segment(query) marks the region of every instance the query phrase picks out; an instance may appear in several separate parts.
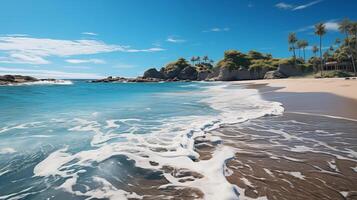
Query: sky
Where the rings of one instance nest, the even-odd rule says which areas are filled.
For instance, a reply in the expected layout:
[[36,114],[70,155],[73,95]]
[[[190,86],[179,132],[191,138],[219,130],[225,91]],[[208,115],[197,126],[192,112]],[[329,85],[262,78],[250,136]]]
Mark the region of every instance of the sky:
[[[109,75],[131,77],[142,75],[145,70],[152,67],[160,68],[170,62],[182,57],[189,60],[193,56],[207,56],[216,61],[222,58],[225,50],[234,49],[247,53],[250,49],[272,54],[279,58],[292,56],[288,50],[287,37],[290,32],[296,32],[298,38],[307,40],[311,46],[318,43],[318,37],[313,34],[313,25],[320,22],[326,23],[327,33],[322,40],[325,48],[333,44],[336,38],[343,38],[342,34],[338,32],[338,22],[346,17],[352,20],[357,20],[357,0],[279,0],[275,1],[263,0],[123,0],[33,0],[29,1],[15,0],[1,0],[0,5],[0,74],[24,74],[42,78],[50,78],[85,79],[105,77]],[[312,55],[309,46],[306,55]]]

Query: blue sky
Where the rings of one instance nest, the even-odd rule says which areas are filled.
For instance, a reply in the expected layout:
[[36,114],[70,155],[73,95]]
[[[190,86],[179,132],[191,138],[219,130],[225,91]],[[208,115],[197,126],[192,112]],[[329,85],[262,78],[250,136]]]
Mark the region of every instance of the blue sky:
[[223,57],[223,52],[228,49],[235,49],[246,52],[252,49],[273,54],[274,57],[285,57],[290,56],[287,45],[287,36],[289,32],[295,31],[299,39],[306,39],[312,45],[318,43],[318,38],[312,34],[313,30],[311,26],[319,22],[325,22],[328,30],[327,34],[324,38],[324,46],[329,47],[337,37],[343,37],[337,30],[337,22],[346,17],[357,20],[357,1],[351,0],[304,0],[300,1],[286,0],[279,1],[257,0],[205,0],[140,0],[51,0],[34,0],[30,1],[2,0],[0,8],[0,74],[25,74],[41,77],[66,78],[97,78],[110,75],[131,77],[141,75],[146,68],[153,67],[160,67],[180,57],[202,56],[207,55],[216,61]]

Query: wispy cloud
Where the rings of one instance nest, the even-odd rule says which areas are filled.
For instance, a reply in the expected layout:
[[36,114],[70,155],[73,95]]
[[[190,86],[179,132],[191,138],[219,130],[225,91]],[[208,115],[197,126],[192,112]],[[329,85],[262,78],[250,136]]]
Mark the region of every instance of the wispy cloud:
[[[339,24],[339,22],[335,19],[331,20],[330,20],[324,23],[325,27],[327,31],[340,31],[338,30]],[[310,26],[306,26],[296,30],[293,32],[312,32],[314,30],[315,26],[313,25],[308,25]]]
[[127,49],[126,52],[136,53],[137,52],[156,52],[163,51],[167,50],[162,48],[156,47],[152,48],[146,49]]
[[47,64],[52,63],[46,58],[53,56],[61,57],[65,57],[77,55],[88,55],[101,53],[118,52],[153,52],[166,50],[161,48],[138,49],[134,49],[129,46],[117,45],[111,44],[107,44],[101,41],[95,40],[64,40],[44,38],[20,37],[0,37],[0,53],[3,52],[8,56],[0,58],[0,62],[5,63],[12,63],[35,64]]
[[85,35],[96,36],[99,34],[92,32],[82,32],[81,34]]
[[168,42],[175,43],[182,43],[187,41],[176,36],[169,36],[166,41]]
[[99,59],[66,59],[65,61],[69,63],[76,64],[88,63],[99,64],[103,64],[107,63],[103,60]]
[[30,69],[16,68],[4,67],[0,67],[0,73],[1,75],[8,74],[19,74],[32,76],[38,78],[47,78],[68,79],[96,79],[104,77],[97,74],[89,73],[76,73],[59,71],[51,70],[44,70]]
[[223,28],[219,28],[215,27],[213,28],[212,28],[208,30],[204,30],[203,32],[225,32],[230,31],[230,28],[227,27]]
[[281,2],[275,5],[275,7],[280,8],[278,9],[291,10],[293,11],[305,9],[319,3],[323,1],[324,0],[316,0],[309,3],[300,5],[295,5],[283,2]]
[[280,9],[286,9],[287,10],[288,9],[292,9],[294,6],[291,4],[286,3],[282,2],[279,3],[274,6]]
[[297,6],[298,7],[293,8],[293,10],[299,10],[304,9],[319,3],[323,1],[321,0],[317,0],[306,4]]

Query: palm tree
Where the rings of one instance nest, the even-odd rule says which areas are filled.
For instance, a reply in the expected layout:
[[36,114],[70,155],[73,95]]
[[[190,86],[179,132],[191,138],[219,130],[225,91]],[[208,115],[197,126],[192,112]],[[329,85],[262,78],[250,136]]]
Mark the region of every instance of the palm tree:
[[303,47],[303,40],[298,40],[297,42],[298,56],[300,59],[301,57],[301,50]]
[[314,53],[314,57],[316,58],[316,54],[319,50],[317,46],[315,44],[312,48],[312,52]]
[[305,48],[309,45],[307,41],[305,40],[301,40],[301,46],[303,50],[303,55],[304,61],[306,61],[305,50]]
[[190,60],[192,62],[193,66],[195,65],[196,57],[194,56],[192,56]]
[[[357,22],[353,22],[353,24],[352,22],[349,28],[349,34],[354,36],[355,40],[355,51],[357,51]],[[357,75],[357,74],[354,60],[352,48],[350,47],[352,62],[354,70],[354,73],[356,77]]]
[[345,39],[348,39],[348,33],[351,25],[351,21],[347,18],[343,19],[343,20],[339,22],[339,26],[338,28],[341,33],[345,34]]
[[204,56],[203,59],[203,60],[206,64],[209,59],[208,56]]
[[199,65],[201,60],[200,56],[197,56],[196,58],[196,62],[197,60]]
[[214,63],[214,60],[210,59],[212,60],[209,60],[209,63],[212,64]]
[[289,46],[290,44],[291,51],[293,51],[293,52],[294,64],[296,59],[295,49],[295,45],[298,40],[295,33],[291,32],[293,33],[289,33],[288,40]]
[[354,69],[355,77],[356,75],[356,68],[352,51],[351,46],[349,40],[349,34],[352,33],[352,35],[355,28],[351,25],[354,24],[348,19],[346,18],[340,22],[338,27],[340,32],[344,34],[345,34],[345,41],[350,52],[350,55],[352,63]]
[[322,77],[323,66],[322,61],[322,36],[326,34],[325,26],[324,23],[319,23],[315,25],[315,34],[319,36],[320,40],[320,61],[321,61],[320,65],[320,69],[321,77]]

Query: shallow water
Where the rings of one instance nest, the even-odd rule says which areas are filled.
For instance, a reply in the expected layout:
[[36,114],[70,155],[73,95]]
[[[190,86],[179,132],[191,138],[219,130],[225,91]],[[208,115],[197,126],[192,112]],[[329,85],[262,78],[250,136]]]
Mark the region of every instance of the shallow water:
[[234,86],[224,83],[154,83],[146,84],[116,83],[112,84],[100,83],[93,84],[75,80],[72,85],[33,85],[0,87],[0,199],[145,199],[178,198],[190,199],[203,197],[207,199],[238,199],[240,189],[226,180],[225,163],[234,156],[235,149],[228,146],[221,145],[213,151],[210,160],[199,160],[199,155],[195,148],[195,138],[204,136],[207,141],[219,143],[221,138],[205,133],[224,124],[235,123],[270,115],[280,115],[284,110],[280,103],[263,100],[255,89],[246,89],[238,85]]

